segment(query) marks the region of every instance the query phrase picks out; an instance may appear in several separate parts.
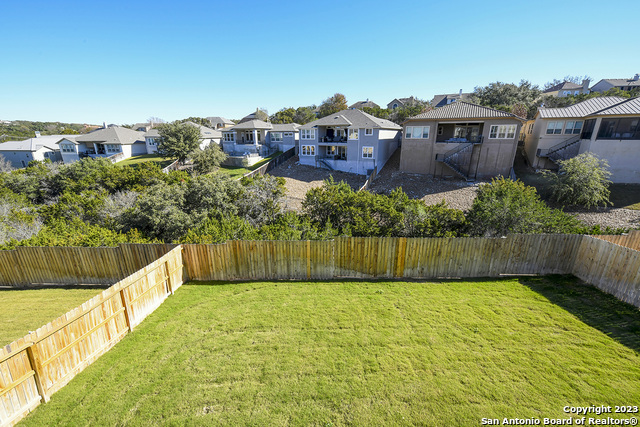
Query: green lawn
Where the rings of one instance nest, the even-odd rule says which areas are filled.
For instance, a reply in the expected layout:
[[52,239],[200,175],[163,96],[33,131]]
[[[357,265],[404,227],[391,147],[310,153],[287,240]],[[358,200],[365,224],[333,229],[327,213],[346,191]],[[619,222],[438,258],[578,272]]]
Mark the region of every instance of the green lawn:
[[85,288],[53,288],[26,290],[0,290],[0,346],[3,346],[46,324],[101,292],[104,288],[87,287]]
[[235,179],[240,179],[243,175],[252,171],[258,168],[281,154],[283,152],[279,151],[272,155],[251,166],[246,168],[237,166],[221,166],[219,170],[221,172],[229,175]]
[[159,164],[162,169],[166,167],[175,161],[175,159],[166,159],[162,157],[155,154],[146,154],[144,155],[134,156],[122,161],[117,163],[118,165],[123,166],[130,166],[146,162],[155,162]]
[[298,425],[341,426],[441,425],[446,426],[479,425],[482,417],[565,417],[563,406],[634,404],[640,403],[640,311],[570,277],[543,278],[514,278],[492,281],[390,282],[292,282],[206,283],[185,285],[121,342],[23,421],[25,425]]

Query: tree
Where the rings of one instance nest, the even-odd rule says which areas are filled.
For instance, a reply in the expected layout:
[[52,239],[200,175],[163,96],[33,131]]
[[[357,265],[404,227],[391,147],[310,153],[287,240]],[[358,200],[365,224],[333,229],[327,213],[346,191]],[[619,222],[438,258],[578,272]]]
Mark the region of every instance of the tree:
[[503,236],[510,234],[561,233],[570,233],[575,231],[580,224],[578,220],[559,210],[549,208],[539,197],[534,187],[525,186],[521,181],[514,181],[500,177],[487,184],[480,185],[477,195],[467,216],[470,234],[474,236]]
[[282,201],[285,195],[286,191],[283,178],[277,177],[270,175],[259,175],[253,178],[243,178],[243,190],[236,202],[239,210],[239,215],[249,222],[251,225],[258,226],[273,221],[282,209]]
[[0,155],[0,173],[6,172],[10,172],[14,169],[12,165],[4,156]]
[[363,106],[362,111],[371,115],[378,118],[385,119],[389,119],[390,114],[390,110],[388,109],[383,109],[379,107],[364,107]]
[[195,171],[200,174],[204,174],[215,171],[221,163],[225,161],[228,156],[220,149],[218,145],[212,143],[203,149],[198,148],[192,152],[189,156],[193,162],[194,168]]
[[273,115],[269,118],[272,123],[279,124],[286,124],[295,122],[295,118],[296,110],[291,107],[287,108],[284,108],[280,110]]
[[300,124],[305,124],[312,121],[316,119],[316,113],[315,115],[316,105],[305,107],[297,107],[294,117],[294,122]]
[[152,116],[147,119],[147,122],[156,125],[166,123],[164,119],[157,117]]
[[537,85],[533,85],[528,81],[522,80],[519,84],[496,82],[483,87],[476,87],[471,96],[471,102],[481,105],[499,109],[516,114],[516,111],[521,114],[525,108],[531,118],[535,111],[535,107],[538,99],[542,93]]
[[345,110],[348,108],[346,97],[342,93],[337,93],[330,97],[325,99],[319,108],[319,112],[318,117],[322,118],[340,111]]
[[254,114],[256,119],[259,120],[265,121],[265,122],[269,120],[269,117],[268,112],[266,109],[262,108],[256,108],[256,110]]
[[545,171],[544,176],[549,179],[552,192],[552,198],[558,202],[569,205],[577,205],[589,208],[601,205],[606,206],[610,203],[609,198],[610,194],[609,185],[611,184],[607,161],[598,157],[589,151],[575,157],[558,162],[560,167],[558,172]]
[[199,147],[200,135],[200,131],[197,127],[187,123],[173,122],[167,124],[163,124],[158,127],[158,131],[160,135],[158,146],[158,154],[166,158],[176,158],[183,164],[189,154]]
[[200,117],[189,117],[186,119],[181,120],[181,122],[192,122],[206,127],[210,127],[211,125],[210,121],[208,119]]
[[430,110],[432,108],[429,102],[416,98],[412,96],[403,106],[396,109],[391,112],[389,116],[390,120],[398,124],[400,124],[410,117],[412,117]]

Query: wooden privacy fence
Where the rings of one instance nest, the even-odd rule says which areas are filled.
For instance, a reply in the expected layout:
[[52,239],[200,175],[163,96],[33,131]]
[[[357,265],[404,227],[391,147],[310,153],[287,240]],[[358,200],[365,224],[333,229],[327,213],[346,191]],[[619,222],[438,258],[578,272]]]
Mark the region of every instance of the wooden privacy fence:
[[177,245],[160,244],[123,244],[117,247],[100,247],[96,248],[78,247],[20,247],[10,251],[0,251],[0,285],[7,286],[28,286],[36,284],[112,284],[130,275],[156,260]]
[[120,281],[87,302],[26,336],[0,349],[0,426],[13,425],[42,401],[48,401],[51,395],[65,385],[78,373],[112,347],[154,310],[183,283],[183,266],[181,248],[177,247],[158,259]]
[[593,236],[599,239],[603,240],[633,249],[640,250],[640,230],[633,230],[627,234],[621,235],[609,235]]

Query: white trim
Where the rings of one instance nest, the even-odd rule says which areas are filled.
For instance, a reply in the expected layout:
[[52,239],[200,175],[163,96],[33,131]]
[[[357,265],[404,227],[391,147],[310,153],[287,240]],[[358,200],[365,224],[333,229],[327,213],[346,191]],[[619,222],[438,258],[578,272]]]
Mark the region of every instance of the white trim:
[[[369,159],[373,159],[374,157],[374,147],[372,146],[363,146],[362,149],[362,158]],[[366,151],[370,151],[370,155],[365,156],[365,148],[366,149],[367,149]],[[369,149],[371,150],[368,150]]]
[[[407,126],[404,133],[405,133],[405,138],[410,139],[429,139],[430,137],[430,126]],[[421,131],[417,132],[420,136],[416,137],[414,135],[414,129],[421,129],[419,130]],[[426,137],[425,134],[425,128],[426,130]],[[408,130],[411,129],[411,131]]]
[[284,133],[282,132],[270,132],[270,138],[271,142],[282,142],[283,140]]
[[300,132],[300,139],[307,140],[315,140],[316,138],[315,133],[316,129],[312,128],[310,129],[301,129]]
[[365,134],[363,135],[368,136],[373,136],[373,128],[366,128],[365,130]]
[[[348,131],[348,140],[359,140],[359,129],[355,128],[349,128]],[[351,136],[355,134],[355,138],[354,138]]]
[[315,150],[316,146],[314,145],[302,145],[300,151],[300,155],[303,156],[315,156]]
[[[490,125],[489,139],[514,139],[516,135],[517,125]],[[496,129],[494,133],[494,128]]]

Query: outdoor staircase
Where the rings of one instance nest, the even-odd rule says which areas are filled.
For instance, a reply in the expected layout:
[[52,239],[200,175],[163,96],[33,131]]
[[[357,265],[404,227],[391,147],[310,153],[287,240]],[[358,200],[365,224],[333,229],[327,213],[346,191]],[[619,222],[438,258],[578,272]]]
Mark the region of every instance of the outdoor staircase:
[[322,165],[332,171],[334,170],[332,166],[324,159],[322,158],[320,158],[316,160]]
[[443,154],[438,154],[435,159],[445,164],[458,175],[468,181],[474,181],[474,179],[470,177],[469,168],[473,151],[473,147],[481,142],[469,142],[461,144],[455,148]]
[[561,160],[566,160],[574,157],[578,155],[580,147],[581,135],[576,135],[546,150],[542,149],[538,149],[537,155],[540,157],[545,157],[557,164]]

